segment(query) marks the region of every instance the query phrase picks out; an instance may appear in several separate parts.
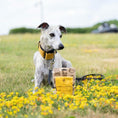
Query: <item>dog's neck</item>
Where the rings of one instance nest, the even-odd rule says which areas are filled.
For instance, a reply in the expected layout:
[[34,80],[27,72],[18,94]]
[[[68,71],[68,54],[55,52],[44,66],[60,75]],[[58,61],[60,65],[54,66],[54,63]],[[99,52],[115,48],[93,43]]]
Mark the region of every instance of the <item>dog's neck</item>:
[[42,36],[40,40],[40,45],[41,47],[44,51],[49,52],[53,50],[54,50],[54,49],[48,46],[45,39],[44,40]]
[[40,45],[43,50],[47,52],[49,51],[48,47],[44,44],[46,43],[44,43],[41,41],[40,40]]
[[46,42],[43,42],[47,40],[40,40],[38,45],[39,49],[39,51],[41,55],[46,61],[49,60],[54,60],[55,54],[58,52],[56,50],[49,48],[50,47],[46,45]]
[[38,44],[39,50],[39,51],[42,57],[46,60],[54,60],[55,54],[57,53],[56,50],[53,49],[48,51],[45,51],[42,47],[40,43],[40,40],[39,42],[39,46]]

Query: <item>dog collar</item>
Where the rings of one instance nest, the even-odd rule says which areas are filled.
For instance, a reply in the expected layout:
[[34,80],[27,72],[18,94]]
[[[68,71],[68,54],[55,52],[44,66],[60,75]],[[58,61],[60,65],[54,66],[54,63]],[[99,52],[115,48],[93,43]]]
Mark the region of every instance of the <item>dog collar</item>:
[[39,51],[41,55],[44,59],[49,60],[53,59],[54,57],[57,52],[57,51],[53,49],[54,50],[48,51],[48,52],[43,49],[40,44],[39,42]]

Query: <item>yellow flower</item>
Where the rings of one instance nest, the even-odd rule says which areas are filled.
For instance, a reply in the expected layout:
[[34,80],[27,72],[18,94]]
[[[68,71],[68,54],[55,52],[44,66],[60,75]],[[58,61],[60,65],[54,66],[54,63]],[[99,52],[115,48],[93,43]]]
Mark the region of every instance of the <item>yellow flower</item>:
[[40,112],[42,113],[40,114],[45,116],[49,114],[46,112]]
[[53,114],[53,112],[50,108],[48,112],[51,114]]
[[73,110],[77,109],[77,106],[72,103],[73,104],[69,104],[71,105],[69,106],[71,110]]
[[5,118],[8,118],[8,116],[5,116]]
[[35,91],[36,90],[40,87],[35,87]]
[[18,112],[15,110],[12,112],[15,114]]
[[0,118],[4,117],[3,116],[3,114],[0,114]]
[[14,114],[10,111],[6,113],[10,114],[8,115],[12,115]]
[[26,114],[23,116],[26,118],[29,116]]
[[66,108],[68,105],[68,103],[66,101],[65,104]]
[[58,110],[60,110],[60,106],[58,106]]

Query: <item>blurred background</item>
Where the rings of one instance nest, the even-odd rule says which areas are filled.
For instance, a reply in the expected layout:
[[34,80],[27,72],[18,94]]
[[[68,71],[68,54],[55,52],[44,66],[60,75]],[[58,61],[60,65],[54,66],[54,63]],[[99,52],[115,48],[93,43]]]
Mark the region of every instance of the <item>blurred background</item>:
[[31,28],[36,29],[37,26],[41,23],[45,21],[52,25],[62,25],[71,29],[68,29],[69,32],[72,28],[78,28],[80,29],[75,29],[77,33],[87,33],[91,32],[99,27],[103,22],[107,22],[111,24],[116,24],[111,26],[113,27],[113,28],[118,26],[118,20],[117,22],[118,16],[118,0],[1,0],[0,7],[0,35],[4,35],[9,34],[10,29],[25,27],[27,28]]

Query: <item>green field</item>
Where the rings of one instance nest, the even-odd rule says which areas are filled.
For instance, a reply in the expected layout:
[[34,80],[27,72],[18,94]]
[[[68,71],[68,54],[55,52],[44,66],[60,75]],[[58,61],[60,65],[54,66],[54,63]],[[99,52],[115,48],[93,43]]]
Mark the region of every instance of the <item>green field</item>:
[[[94,73],[98,73],[103,74],[107,77],[108,76],[114,76],[118,75],[118,34],[65,34],[62,39],[62,41],[65,46],[64,50],[59,51],[64,58],[71,61],[73,66],[76,70],[76,73],[77,77],[80,77],[87,74]],[[40,39],[40,34],[18,34],[16,35],[0,36],[0,93],[4,91],[7,95],[11,92],[19,92],[19,96],[25,95],[26,92],[34,87],[34,83],[30,82],[34,77],[34,72],[35,70],[33,62],[33,55],[38,49],[38,42]],[[116,81],[115,85],[118,85],[118,81]],[[74,118],[76,117],[71,117]]]
[[[108,75],[118,74],[118,34],[102,34],[98,35],[88,34],[66,34],[68,35],[64,35],[62,41],[65,46],[65,49],[59,52],[62,56],[71,61],[73,66],[76,70],[77,76],[80,77],[86,74],[95,73],[99,73],[103,74]],[[37,44],[40,39],[40,34],[26,34],[22,35],[18,35],[0,36],[0,92],[6,91],[4,92],[17,91],[23,93],[28,90],[28,89],[33,87],[33,83],[31,83],[31,79],[32,80],[34,76],[34,72],[33,55],[38,49]]]

